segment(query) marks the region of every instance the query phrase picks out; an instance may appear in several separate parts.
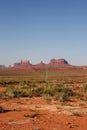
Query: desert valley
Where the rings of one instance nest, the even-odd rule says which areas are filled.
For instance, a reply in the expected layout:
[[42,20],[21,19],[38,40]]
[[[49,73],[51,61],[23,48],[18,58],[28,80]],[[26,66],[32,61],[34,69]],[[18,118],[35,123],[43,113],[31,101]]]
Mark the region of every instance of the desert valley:
[[71,130],[86,130],[87,128],[87,124],[86,126],[87,120],[87,67],[85,66],[74,66],[70,64],[64,59],[53,59],[47,64],[46,64],[42,62],[38,64],[34,65],[33,65],[28,61],[22,61],[18,63],[13,63],[15,64],[11,67],[6,67],[1,65],[0,70],[0,130]]

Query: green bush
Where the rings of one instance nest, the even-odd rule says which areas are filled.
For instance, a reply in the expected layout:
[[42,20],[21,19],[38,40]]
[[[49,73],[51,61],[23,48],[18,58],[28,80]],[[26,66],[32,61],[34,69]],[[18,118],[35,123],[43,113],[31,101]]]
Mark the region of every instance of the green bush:
[[7,88],[5,92],[6,97],[10,98],[23,97],[24,96],[24,92],[13,87],[9,87],[11,88]]
[[42,96],[44,92],[44,88],[42,87],[36,87],[38,88],[28,89],[27,93],[26,91],[28,97],[41,97]]
[[65,101],[69,100],[70,97],[74,95],[74,94],[73,90],[69,88],[64,86],[65,85],[59,84],[61,85],[57,85],[52,87],[47,87],[45,90],[45,94],[50,96],[51,97],[52,97],[56,100]]
[[68,101],[70,97],[65,93],[63,92],[61,93],[59,93],[55,94],[54,99],[57,100],[64,102],[64,101]]
[[44,94],[51,96],[54,96],[55,92],[54,88],[47,88],[46,90],[45,88]]
[[14,85],[19,84],[19,81],[12,80],[10,81],[11,80],[8,81],[4,80],[6,81],[1,80],[3,81],[0,81],[0,85],[5,86],[3,87],[10,85]]
[[37,82],[43,84],[47,82],[44,80],[40,80],[42,81],[39,81]]
[[[63,87],[59,87],[61,88],[55,86],[46,88],[42,86],[43,87],[38,87],[30,89],[27,89],[26,94],[25,92],[25,96],[32,97],[39,97],[44,96],[44,97],[48,95],[50,99],[51,97],[57,100],[64,101],[69,100],[70,97],[74,95],[74,91],[73,93],[72,89]],[[18,93],[16,89],[16,92],[13,94],[17,95],[21,95],[21,94],[19,91]]]

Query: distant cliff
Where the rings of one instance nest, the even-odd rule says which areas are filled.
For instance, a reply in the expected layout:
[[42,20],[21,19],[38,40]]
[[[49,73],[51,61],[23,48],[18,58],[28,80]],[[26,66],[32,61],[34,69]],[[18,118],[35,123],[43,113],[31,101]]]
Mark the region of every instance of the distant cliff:
[[14,63],[14,67],[18,68],[21,67],[32,67],[32,65],[29,60],[24,60],[26,61],[21,60],[20,62],[16,63]]
[[54,67],[52,68],[57,67],[67,67],[71,65],[68,63],[69,62],[64,59],[51,59],[49,63],[47,64],[42,61],[40,63],[36,64],[35,65],[31,64],[29,60],[22,61],[22,59],[20,62],[16,63],[14,63],[13,67],[18,68],[22,68],[26,67],[31,68],[39,68],[52,67],[50,68]]
[[49,64],[47,65],[50,67],[62,67],[69,66],[69,63],[64,59],[51,59]]
[[0,69],[2,69],[6,67],[4,65],[0,65]]

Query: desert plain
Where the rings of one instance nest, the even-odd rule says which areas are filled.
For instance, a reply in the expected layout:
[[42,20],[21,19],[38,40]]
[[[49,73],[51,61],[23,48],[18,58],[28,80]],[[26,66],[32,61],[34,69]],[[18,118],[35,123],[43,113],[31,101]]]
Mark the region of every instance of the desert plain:
[[11,68],[7,68],[5,69],[1,69],[0,72],[0,130],[87,130],[87,69],[85,68],[64,68],[46,69],[40,69],[32,71],[33,70],[21,68],[23,69]]

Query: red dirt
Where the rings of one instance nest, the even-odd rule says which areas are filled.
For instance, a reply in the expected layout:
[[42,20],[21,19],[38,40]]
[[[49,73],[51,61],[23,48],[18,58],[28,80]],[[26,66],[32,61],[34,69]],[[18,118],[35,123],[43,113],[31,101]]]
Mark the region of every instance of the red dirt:
[[[72,106],[69,101],[68,104],[58,103],[60,102],[56,102],[52,101],[49,105],[43,98],[20,98],[18,99],[4,100],[0,100],[0,103],[3,108],[10,111],[4,113],[0,113],[0,130],[71,130],[69,129],[76,130],[87,130],[87,104],[85,103],[82,107],[80,102],[74,103],[73,101]],[[75,113],[80,113],[77,115],[75,115]],[[32,115],[37,115],[34,117],[32,117]]]

